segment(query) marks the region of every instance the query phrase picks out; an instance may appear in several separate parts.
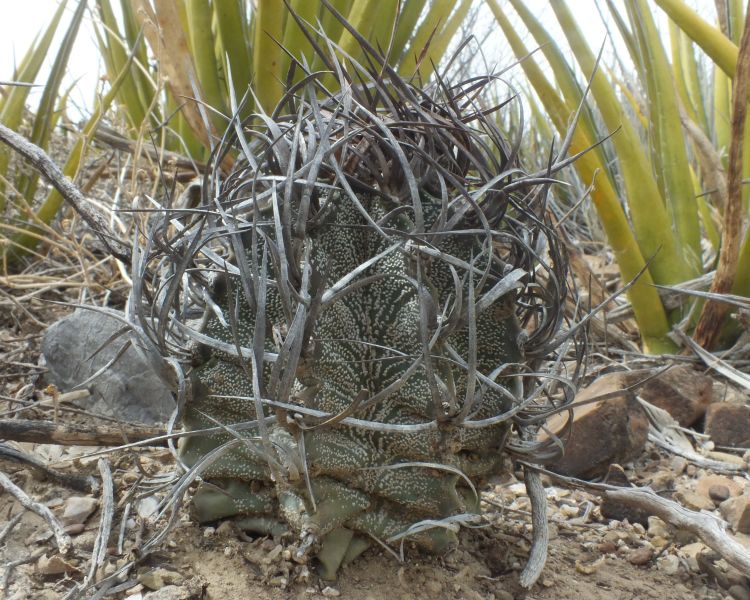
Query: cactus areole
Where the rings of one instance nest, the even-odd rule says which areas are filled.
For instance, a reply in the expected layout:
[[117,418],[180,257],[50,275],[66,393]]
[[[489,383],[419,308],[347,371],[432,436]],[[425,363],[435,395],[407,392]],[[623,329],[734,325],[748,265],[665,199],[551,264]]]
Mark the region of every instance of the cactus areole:
[[439,554],[456,544],[458,525],[479,522],[479,484],[505,467],[512,431],[517,451],[531,455],[522,435],[524,423],[542,405],[535,370],[559,327],[565,268],[545,219],[546,188],[520,171],[513,150],[497,129],[497,116],[476,98],[492,78],[479,78],[451,87],[440,84],[424,92],[391,74],[380,78],[359,67],[359,81],[344,81],[344,92],[326,96],[313,76],[290,90],[273,115],[256,115],[242,124],[234,122],[213,155],[216,166],[235,156],[231,173],[215,170],[204,179],[199,208],[170,212],[150,241],[168,250],[159,265],[167,275],[155,294],[158,319],[149,320],[151,331],[160,332],[162,351],[180,358],[185,372],[180,419],[191,435],[179,441],[179,459],[200,483],[191,500],[201,523],[234,516],[242,528],[263,534],[288,536],[299,555],[317,554],[325,578],[377,541],[399,549],[407,541]]

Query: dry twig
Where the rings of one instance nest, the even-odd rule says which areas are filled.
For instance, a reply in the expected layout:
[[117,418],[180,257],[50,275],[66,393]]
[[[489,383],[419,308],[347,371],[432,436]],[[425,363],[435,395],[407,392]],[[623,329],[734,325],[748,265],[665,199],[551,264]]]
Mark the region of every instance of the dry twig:
[[12,148],[30,162],[46,178],[92,229],[103,243],[110,254],[129,265],[131,258],[131,251],[129,246],[115,236],[102,216],[89,207],[86,199],[81,192],[61,171],[51,158],[40,148],[9,128],[4,125],[0,124],[0,140]]
[[64,555],[70,550],[72,543],[70,536],[65,532],[63,527],[53,514],[48,507],[34,501],[20,488],[14,484],[6,474],[0,472],[0,485],[9,493],[25,508],[35,513],[44,519],[48,524],[52,530],[60,553]]
[[681,530],[689,531],[699,537],[711,548],[718,553],[729,563],[744,573],[750,573],[750,552],[744,546],[727,534],[725,523],[713,515],[707,513],[692,511],[671,500],[659,496],[651,490],[646,488],[620,488],[605,490],[604,495],[609,499],[629,507],[644,511],[659,518],[673,526]]
[[0,424],[0,438],[13,441],[65,445],[94,446],[117,446],[129,442],[142,442],[147,445],[160,446],[165,446],[166,442],[162,440],[147,442],[152,438],[162,436],[166,433],[164,429],[160,428],[129,426],[112,427],[104,426],[84,426],[69,424],[56,423],[49,421],[10,419],[1,419]]

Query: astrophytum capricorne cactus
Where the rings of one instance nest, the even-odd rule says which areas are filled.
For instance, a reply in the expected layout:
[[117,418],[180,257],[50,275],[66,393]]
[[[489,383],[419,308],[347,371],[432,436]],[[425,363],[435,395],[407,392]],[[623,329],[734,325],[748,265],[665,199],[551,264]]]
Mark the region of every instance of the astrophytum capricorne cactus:
[[[459,524],[474,521],[480,508],[478,484],[502,470],[508,449],[533,459],[533,445],[520,433],[549,402],[535,369],[552,348],[561,319],[565,266],[545,220],[547,174],[527,176],[518,168],[515,154],[497,129],[494,113],[476,99],[493,78],[480,77],[453,87],[440,84],[424,92],[383,67],[377,74],[355,64],[356,84],[337,63],[329,66],[342,77],[343,93],[327,95],[312,75],[290,90],[273,115],[255,115],[243,124],[234,122],[214,154],[214,163],[227,165],[226,157],[237,157],[228,175],[216,169],[203,182],[201,202],[196,208],[170,211],[150,243],[163,250],[161,286],[154,291],[155,315],[148,328],[160,335],[162,350],[181,359],[186,375],[181,416],[185,429],[194,433],[179,442],[179,460],[202,482],[192,498],[197,517],[204,522],[241,514],[243,528],[266,534],[295,536],[299,554],[316,550],[327,578],[375,541],[398,546],[406,539],[437,553],[454,545]],[[516,443],[509,449],[508,438],[515,427]],[[370,59],[381,68],[377,53],[370,49]]]

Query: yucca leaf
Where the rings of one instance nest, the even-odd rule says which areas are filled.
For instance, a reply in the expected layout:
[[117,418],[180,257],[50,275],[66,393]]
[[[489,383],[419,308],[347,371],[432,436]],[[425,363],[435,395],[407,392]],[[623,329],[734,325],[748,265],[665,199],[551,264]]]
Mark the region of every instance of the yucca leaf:
[[[62,40],[49,74],[33,123],[32,130],[29,138],[31,142],[43,149],[47,148],[54,128],[53,123],[55,119],[56,103],[58,101],[60,85],[67,69],[67,64],[80,27],[86,6],[86,0],[80,0]],[[16,187],[30,206],[33,202],[34,196],[37,187],[39,175],[37,171],[33,171],[28,175],[24,175],[19,178]]]
[[680,29],[680,39],[682,66],[682,71],[684,74],[687,91],[698,118],[697,123],[707,135],[710,135],[704,92],[704,88],[708,87],[699,75],[698,66],[695,56],[694,45],[691,39]]
[[[210,132],[206,127],[212,124],[204,122],[195,100],[195,92],[198,82],[185,31],[185,19],[182,14],[184,4],[171,0],[154,0],[154,7],[146,0],[133,0],[135,13],[158,63],[162,74],[166,79],[168,87],[184,118],[204,149],[211,149]],[[204,156],[197,156],[200,160]]]
[[[34,83],[42,64],[46,57],[63,13],[66,6],[67,0],[63,0],[58,7],[39,41],[32,44],[22,59],[14,79],[20,82]],[[11,129],[18,130],[24,114],[25,103],[31,88],[26,86],[13,86],[5,97],[0,100],[0,121]],[[0,152],[0,177],[6,177],[10,158],[10,152]],[[0,180],[0,214],[4,211],[6,203],[5,185]]]
[[418,79],[422,81],[426,81],[430,78],[441,59],[445,53],[450,43],[461,24],[465,19],[471,7],[471,0],[462,0],[456,9],[452,12],[445,25],[433,37],[418,69]]
[[722,155],[726,165],[726,160],[730,139],[730,113],[731,79],[724,72],[718,69],[714,69],[713,92],[713,134],[714,142]]
[[738,52],[738,47],[718,29],[705,21],[691,8],[682,0],[654,0],[657,5],[699,46],[703,49],[706,53],[730,78],[734,76]]
[[[641,332],[644,344],[651,352],[674,351],[674,345],[667,337],[670,327],[661,301],[646,266],[645,262],[617,195],[608,178],[603,176],[602,165],[595,153],[590,152],[582,155],[574,164],[584,184],[593,184],[591,197],[614,253],[624,280],[630,280],[643,273],[628,292]],[[565,100],[557,92],[531,56],[514,27],[502,10],[497,0],[489,0],[489,5],[527,77],[553,123],[563,136],[569,125],[569,118],[576,108],[567,106]],[[591,147],[592,143],[581,128],[576,128],[573,133],[570,152],[575,154]]]
[[[538,45],[548,62],[554,74],[557,83],[568,107],[572,109],[580,104],[584,93],[571,66],[562,53],[559,46],[550,34],[536,18],[531,10],[520,0],[510,0],[511,4]],[[591,110],[587,102],[581,113],[578,126],[582,128],[586,137],[591,141],[595,140],[601,137],[595,125]],[[598,154],[600,161],[604,166],[608,162],[605,158],[603,148],[599,146],[591,151]],[[602,176],[611,177],[612,175],[609,169],[604,169]]]
[[425,59],[425,55],[432,39],[436,34],[438,29],[444,26],[448,16],[451,12],[455,4],[453,0],[434,0],[424,18],[421,22],[415,34],[407,51],[405,52],[399,68],[399,73],[403,75],[410,75],[414,74],[419,64]]
[[612,139],[616,151],[632,219],[642,254],[651,260],[650,270],[656,283],[665,284],[677,283],[690,278],[693,272],[689,269],[675,237],[659,187],[654,177],[650,162],[641,144],[639,136],[628,119],[604,74],[600,71],[595,71],[596,60],[566,3],[562,0],[552,0],[551,5],[583,73],[592,73],[591,91],[606,125],[613,132],[619,129]]
[[283,93],[283,76],[281,69],[284,63],[284,54],[279,44],[284,34],[284,19],[286,9],[282,0],[257,0],[257,8],[253,20],[254,33],[252,53],[253,59],[253,87],[259,103],[264,111],[269,112],[273,110]]
[[[109,109],[117,95],[123,82],[129,73],[133,58],[132,53],[118,77],[113,81],[110,90],[98,101],[93,113],[84,127],[68,157],[62,170],[65,176],[74,180],[81,166],[89,142],[101,119]],[[27,225],[29,231],[15,237],[4,254],[11,264],[35,249],[41,239],[34,231],[36,226],[33,222]],[[35,215],[35,221],[44,224],[49,224],[57,215],[64,201],[57,189],[52,189],[38,210]]]
[[671,19],[668,26],[669,30],[670,47],[672,60],[671,63],[672,73],[680,100],[689,118],[698,124],[699,120],[697,112],[689,92],[684,69],[685,65],[685,60],[683,55],[685,48],[681,42],[684,34]]
[[399,8],[400,0],[383,0],[378,4],[377,16],[373,20],[374,24],[369,35],[370,41],[374,47],[380,49],[384,56],[388,49],[395,27]]
[[649,137],[653,150],[654,170],[678,237],[678,243],[693,276],[697,276],[702,269],[701,238],[697,207],[689,175],[690,171],[684,137],[675,133],[681,131],[681,122],[676,92],[671,69],[661,42],[660,36],[650,10],[644,0],[637,0],[627,5],[632,28],[638,43],[649,102]]
[[[360,0],[353,3],[348,15],[347,19],[352,27],[358,31],[363,37],[371,41],[370,34],[373,28],[377,12],[379,20],[382,17],[387,18],[387,8],[384,15],[379,14],[381,8],[384,3],[386,7],[390,6],[390,0],[384,2],[381,0]],[[345,28],[344,28],[338,41],[338,44],[344,55],[348,55],[358,60],[360,59],[361,52],[359,51],[360,45],[356,38]]]
[[[105,55],[109,78],[115,79],[127,61],[128,53],[124,46],[124,37],[121,33],[109,0],[97,0],[97,4],[104,31],[103,37],[98,34],[100,47]],[[127,122],[135,131],[139,130],[146,117],[147,102],[139,93],[134,73],[129,73],[123,82],[118,96],[125,108],[123,112]],[[103,42],[106,46],[102,47]]]
[[[251,48],[248,17],[242,0],[222,0],[212,2],[217,25],[218,33],[224,55],[224,60],[228,61],[229,68],[224,68],[224,73],[231,73],[231,81],[226,84],[231,85],[238,103],[246,96],[252,79],[252,64],[249,58]],[[253,109],[252,97],[248,97],[248,101],[242,109],[241,114],[243,118],[250,114]]]
[[[309,68],[313,61],[315,56],[312,46],[306,36],[301,30],[297,20],[288,16],[285,23],[283,45],[287,53],[299,61],[305,60]],[[290,5],[291,10],[301,19],[312,26],[316,26],[316,21],[321,8],[320,0],[291,0]],[[290,56],[285,56],[282,71],[285,76],[291,62]]]
[[[212,30],[213,12],[207,0],[186,0],[185,6],[187,11],[188,33],[193,65],[195,65],[197,80],[193,85],[198,85],[202,95],[201,100],[205,102],[216,111],[224,115],[228,115],[228,104],[225,98],[225,92],[219,79],[219,66],[216,59],[215,44]],[[228,120],[220,117],[213,111],[210,115],[217,130],[221,131],[226,127]]]
[[636,40],[627,23],[623,18],[613,0],[606,0],[610,16],[614,22],[622,39],[624,42],[630,57],[634,65],[639,66],[640,59]]
[[416,27],[425,5],[425,0],[403,0],[397,29],[393,45],[394,50],[393,55],[393,65],[399,64],[405,55],[410,45],[410,41],[416,31]]

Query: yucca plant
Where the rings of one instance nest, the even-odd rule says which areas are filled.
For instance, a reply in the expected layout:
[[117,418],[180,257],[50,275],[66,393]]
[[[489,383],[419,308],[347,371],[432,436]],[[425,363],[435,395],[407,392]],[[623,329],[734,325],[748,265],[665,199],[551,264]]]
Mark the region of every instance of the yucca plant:
[[[281,98],[292,58],[299,59],[313,71],[325,68],[313,48],[329,39],[356,58],[362,58],[358,43],[327,9],[325,0],[260,0],[254,3],[243,0],[120,0],[118,7],[123,19],[117,20],[113,0],[95,0],[101,20],[99,39],[102,53],[111,77],[122,69],[129,49],[136,53],[136,60],[118,95],[124,120],[134,138],[164,122],[162,143],[172,150],[187,152],[197,159],[205,158],[214,143],[211,138],[224,131],[235,108],[241,103],[243,117],[255,111],[270,111]],[[427,80],[470,10],[470,0],[457,3],[440,0],[366,0],[346,3],[339,0],[329,6],[350,22],[370,43],[386,52],[388,62],[403,74]],[[307,37],[300,26],[301,22],[314,24],[319,20],[327,38]],[[142,29],[149,48],[137,39]],[[329,85],[338,81],[332,73],[326,76]],[[149,67],[148,56],[156,58],[156,68]],[[299,21],[289,16],[293,13],[299,16]]]
[[[25,119],[28,109],[26,105],[30,88],[48,54],[56,31],[67,4],[65,0],[59,6],[41,38],[30,47],[19,65],[10,91],[0,104],[0,123],[17,132],[27,121],[30,130],[29,141],[43,150],[47,149],[51,141],[53,132],[65,110],[70,89],[60,94],[60,88],[87,4],[85,0],[79,0],[54,60],[38,106],[29,119]],[[17,267],[19,259],[29,255],[48,234],[45,228],[52,224],[63,205],[63,196],[54,188],[39,202],[37,198],[38,175],[35,169],[22,162],[17,163],[13,179],[9,181],[10,152],[1,152],[0,157],[0,235],[3,241],[1,257],[4,269]],[[94,110],[68,154],[63,169],[64,175],[75,180],[84,162],[88,146],[103,117],[109,110],[128,72],[133,60],[132,52],[112,79],[109,92],[97,97]]]
[[[199,475],[202,482],[192,498],[198,520],[205,522],[241,515],[238,526],[257,533],[289,536],[300,560],[315,551],[326,579],[376,541],[398,551],[407,540],[436,553],[454,546],[459,525],[476,523],[480,509],[478,484],[502,470],[508,454],[535,460],[556,449],[533,443],[533,424],[543,417],[562,377],[559,362],[540,368],[563,342],[581,362],[577,333],[558,336],[567,292],[566,263],[546,218],[546,196],[557,162],[546,172],[527,176],[492,118],[493,111],[475,101],[494,78],[479,77],[451,86],[441,83],[423,89],[406,79],[339,14],[340,25],[357,41],[358,57],[330,41],[315,48],[324,72],[310,72],[300,60],[293,65],[303,73],[270,113],[257,112],[241,120],[241,106],[214,152],[198,206],[173,206],[153,225],[147,246],[134,257],[134,310],[141,328],[163,355],[179,358],[181,419],[191,435],[180,442],[179,455],[187,471],[176,489],[181,492]],[[538,525],[544,531],[544,495],[537,474],[526,473]],[[545,541],[535,543],[534,563],[521,579],[528,586],[539,575]],[[238,155],[229,172],[222,172],[225,155]],[[325,32],[312,29],[308,39],[325,39]],[[333,94],[329,89],[331,73],[338,77]]]
[[[631,56],[638,78],[624,81],[612,71],[596,67],[597,59],[565,1],[553,0],[550,4],[583,75],[590,80],[591,105],[597,112],[583,111],[573,136],[571,150],[593,149],[576,162],[576,170],[585,185],[594,185],[590,195],[625,281],[641,276],[628,292],[646,350],[653,352],[673,352],[677,346],[668,334],[675,323],[685,318],[685,329],[692,330],[698,320],[700,303],[686,304],[681,311],[667,310],[655,285],[672,286],[696,279],[715,266],[715,254],[706,251],[702,239],[722,248],[737,234],[728,235],[724,216],[726,180],[719,167],[731,146],[743,145],[742,139],[728,130],[728,78],[733,78],[737,61],[737,46],[718,30],[707,25],[680,0],[656,1],[672,17],[672,57],[668,57],[663,45],[664,33],[657,30],[652,11],[654,5],[644,0],[625,3],[604,3]],[[533,56],[520,61],[532,88],[559,133],[567,130],[569,119],[583,98],[584,82],[576,77],[559,44],[522,0],[510,0],[510,4],[531,34],[552,70],[545,72]],[[714,111],[708,111],[710,99],[703,96],[694,47],[686,33],[714,59]],[[529,49],[507,16],[507,5],[490,0],[490,5],[506,38],[519,58],[527,56]],[[747,294],[750,288],[750,241],[746,238],[732,272],[734,293]],[[734,34],[740,36],[743,18],[739,3],[728,2]],[[611,142],[594,148],[595,143],[611,133]],[[710,347],[719,338],[712,336],[701,341]]]

